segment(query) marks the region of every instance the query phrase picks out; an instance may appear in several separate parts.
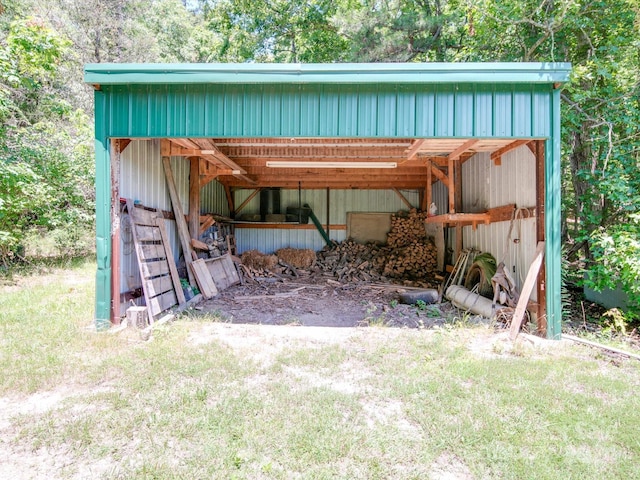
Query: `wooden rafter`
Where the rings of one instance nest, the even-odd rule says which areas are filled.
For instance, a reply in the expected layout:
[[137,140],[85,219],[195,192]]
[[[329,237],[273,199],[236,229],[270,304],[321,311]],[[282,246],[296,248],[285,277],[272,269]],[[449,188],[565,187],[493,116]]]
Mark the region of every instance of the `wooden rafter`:
[[406,151],[407,155],[407,160],[411,160],[412,158],[416,156],[420,148],[426,143],[427,139],[418,139],[413,142],[413,143],[410,148]]
[[447,156],[447,160],[456,160],[458,159],[479,141],[478,139],[470,139],[465,142],[454,150]]
[[433,175],[434,176],[442,182],[445,186],[449,187],[450,184],[449,179],[445,173],[443,171],[438,168],[435,167],[431,169],[432,176]]
[[493,164],[497,166],[501,165],[502,156],[508,152],[518,148],[523,145],[529,144],[530,140],[516,140],[501,148],[491,153],[491,160],[495,163]]

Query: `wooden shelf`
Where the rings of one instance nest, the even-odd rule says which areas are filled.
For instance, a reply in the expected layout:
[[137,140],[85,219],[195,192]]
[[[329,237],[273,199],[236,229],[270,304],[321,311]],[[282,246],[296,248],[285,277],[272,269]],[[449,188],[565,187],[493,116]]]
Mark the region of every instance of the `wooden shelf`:
[[[301,224],[293,222],[232,222],[235,228],[264,229],[284,229],[299,230],[297,229],[306,230],[315,230],[316,228],[313,223],[305,224]],[[329,225],[330,231],[339,230],[346,230],[346,224],[337,224],[335,225]],[[326,224],[322,225],[326,228]]]
[[426,223],[441,223],[447,225],[455,225],[466,226],[471,225],[475,231],[479,223],[487,224],[491,223],[490,214],[486,213],[462,213],[446,214],[429,217],[426,219]]
[[[426,223],[441,223],[445,225],[466,226],[471,225],[475,231],[478,224],[487,224],[504,221],[510,221],[516,208],[516,204],[507,205],[490,209],[485,212],[475,213],[456,213],[433,216],[426,219]],[[523,218],[535,218],[535,208],[526,208],[520,210],[525,210],[528,214]]]

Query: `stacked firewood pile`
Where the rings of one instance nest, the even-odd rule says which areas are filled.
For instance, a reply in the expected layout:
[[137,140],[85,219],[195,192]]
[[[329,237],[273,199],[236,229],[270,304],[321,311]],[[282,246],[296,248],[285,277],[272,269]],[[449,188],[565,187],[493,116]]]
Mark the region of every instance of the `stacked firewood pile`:
[[391,228],[387,238],[387,245],[392,248],[405,247],[417,242],[425,242],[425,221],[427,217],[427,212],[420,212],[416,209],[412,209],[408,212],[399,212],[391,216]]
[[331,274],[338,280],[342,282],[365,281],[378,281],[385,280],[382,275],[386,256],[382,248],[374,244],[359,244],[352,241],[340,242],[330,249],[326,248],[318,253],[317,271]]
[[426,212],[420,212],[412,208],[408,213],[401,212],[392,216],[391,221],[391,229],[387,238],[387,246],[389,250],[382,275],[392,278],[427,279],[433,278],[437,268],[437,251],[433,243],[427,240],[425,233],[425,220],[427,216]]

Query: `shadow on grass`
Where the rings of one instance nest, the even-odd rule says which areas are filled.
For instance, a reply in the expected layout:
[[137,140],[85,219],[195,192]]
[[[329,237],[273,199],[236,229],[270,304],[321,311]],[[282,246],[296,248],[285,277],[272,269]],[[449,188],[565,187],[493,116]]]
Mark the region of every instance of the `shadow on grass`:
[[41,256],[25,258],[20,257],[19,259],[10,263],[0,263],[0,284],[13,284],[17,277],[27,277],[46,274],[56,269],[73,269],[79,267],[88,261],[95,261],[95,252],[85,252],[81,254],[54,256]]

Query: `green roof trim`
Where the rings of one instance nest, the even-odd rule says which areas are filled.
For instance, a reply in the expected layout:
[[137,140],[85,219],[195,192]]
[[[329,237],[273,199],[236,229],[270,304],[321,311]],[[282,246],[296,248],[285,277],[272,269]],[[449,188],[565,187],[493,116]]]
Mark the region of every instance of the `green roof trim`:
[[97,85],[157,84],[281,84],[327,83],[342,84],[409,83],[413,84],[460,83],[472,84],[482,83],[488,84],[503,83],[552,84],[568,82],[571,63],[428,63],[296,64],[259,64],[255,63],[235,64],[128,64],[103,63],[85,65],[84,78],[86,83]]

